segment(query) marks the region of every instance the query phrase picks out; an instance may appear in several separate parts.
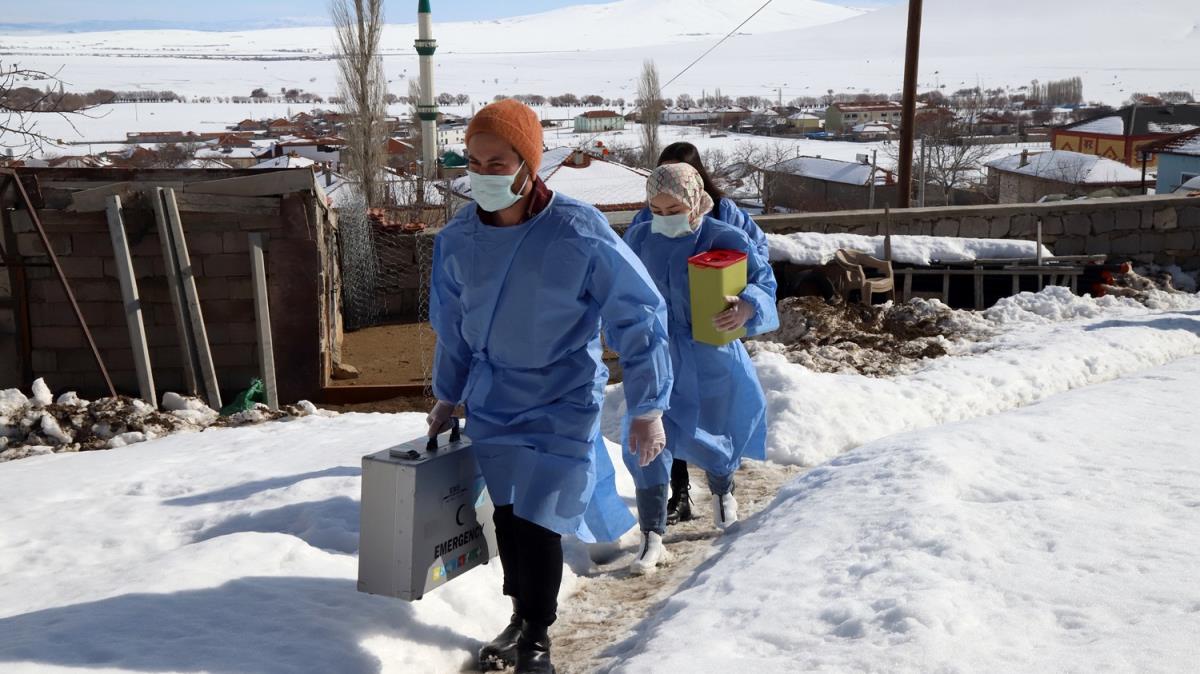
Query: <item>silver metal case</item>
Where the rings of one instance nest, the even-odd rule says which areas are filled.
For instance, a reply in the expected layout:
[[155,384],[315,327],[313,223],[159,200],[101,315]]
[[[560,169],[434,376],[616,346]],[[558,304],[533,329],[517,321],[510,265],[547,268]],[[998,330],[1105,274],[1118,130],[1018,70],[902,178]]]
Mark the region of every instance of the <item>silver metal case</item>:
[[450,442],[434,452],[429,451],[424,437],[363,457],[358,591],[395,597],[413,601],[497,556],[498,552],[492,518],[493,506],[486,492],[469,439],[455,432]]

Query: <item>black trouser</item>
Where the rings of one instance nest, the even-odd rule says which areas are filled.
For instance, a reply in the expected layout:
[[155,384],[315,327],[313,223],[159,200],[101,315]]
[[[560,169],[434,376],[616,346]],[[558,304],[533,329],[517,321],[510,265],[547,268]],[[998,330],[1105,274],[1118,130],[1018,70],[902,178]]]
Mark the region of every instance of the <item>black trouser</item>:
[[515,515],[511,505],[496,507],[493,518],[495,525],[500,558],[504,574],[503,594],[516,598],[518,615],[524,620],[538,625],[549,626],[556,620],[557,596],[562,581],[563,559],[561,535]]
[[673,459],[671,470],[671,479],[672,495],[677,496],[681,491],[688,490],[690,486],[690,480],[688,470],[688,465],[685,461],[678,459]]

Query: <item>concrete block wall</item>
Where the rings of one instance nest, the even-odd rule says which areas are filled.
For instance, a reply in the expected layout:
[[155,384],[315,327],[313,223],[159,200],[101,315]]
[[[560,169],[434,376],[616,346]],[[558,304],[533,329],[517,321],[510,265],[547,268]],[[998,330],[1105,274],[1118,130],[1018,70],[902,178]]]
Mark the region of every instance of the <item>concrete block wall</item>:
[[[266,260],[278,383],[282,401],[316,397],[323,383],[321,356],[327,350],[328,320],[322,300],[335,269],[321,269],[324,223],[313,199],[298,195],[274,199],[281,207],[275,215],[195,212],[183,211],[181,215],[214,363],[225,399],[259,375],[248,234],[255,231],[267,233]],[[37,212],[118,391],[136,396],[138,388],[119,281],[105,212],[81,213],[49,208]],[[60,282],[52,267],[42,266],[28,268],[33,374],[45,377],[54,391],[75,390],[90,396],[107,394],[102,378]],[[185,392],[183,361],[161,248],[152,213],[143,203],[123,211],[151,354],[151,364],[159,396],[166,391]],[[26,213],[17,210],[12,218],[20,250],[29,265],[49,262]]]
[[1043,226],[1043,240],[1057,255],[1108,254],[1112,260],[1132,261],[1143,264],[1178,265],[1188,271],[1200,270],[1200,199],[1165,195],[1046,203],[927,208],[896,210],[887,215],[879,210],[763,216],[755,218],[765,232],[780,234],[796,232],[849,233],[869,235],[902,234],[961,237],[1035,240],[1039,218]]

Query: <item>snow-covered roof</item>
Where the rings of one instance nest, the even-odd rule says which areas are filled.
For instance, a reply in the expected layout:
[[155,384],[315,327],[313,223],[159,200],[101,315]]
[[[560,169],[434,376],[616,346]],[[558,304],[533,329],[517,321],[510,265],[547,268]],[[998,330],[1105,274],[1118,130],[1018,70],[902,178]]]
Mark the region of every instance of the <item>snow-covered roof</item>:
[[1113,135],[1123,135],[1125,131],[1125,123],[1123,118],[1119,115],[1113,115],[1088,121],[1076,126],[1070,128],[1069,130],[1075,132],[1082,132]]
[[[537,173],[551,190],[593,205],[600,209],[621,207],[630,209],[639,207],[646,202],[645,189],[648,171],[586,154],[583,166],[574,165],[573,158],[579,150],[568,147],[549,149],[543,155],[543,162]],[[451,182],[453,191],[470,199],[470,182],[466,175]]]
[[1150,122],[1148,126],[1149,133],[1180,134],[1200,129],[1199,125],[1184,123],[1166,123]]
[[1141,172],[1122,163],[1097,156],[1067,151],[1057,150],[1028,155],[1028,163],[1021,167],[1022,155],[1018,154],[995,160],[987,164],[988,168],[1071,184],[1109,184],[1140,183],[1142,179]]
[[191,159],[178,166],[177,168],[198,169],[225,169],[232,168],[232,166],[222,161],[215,159]]
[[[443,192],[438,187],[445,184],[438,181],[421,180],[415,177],[398,175],[388,168],[379,174],[379,180],[386,185],[394,203],[404,205],[413,204],[419,190],[423,189],[423,203],[432,206],[439,206],[445,203]],[[317,181],[335,209],[343,208],[352,204],[355,195],[353,185],[346,176],[323,168],[317,175]]]
[[1176,193],[1186,193],[1196,191],[1200,191],[1200,176],[1197,176],[1183,183],[1180,187],[1175,190]]
[[799,112],[793,114],[788,117],[789,120],[804,120],[813,119],[817,120],[822,119],[817,115],[806,112]]
[[262,149],[251,147],[238,147],[236,148],[204,148],[197,151],[195,157],[199,159],[216,159],[220,160],[231,159],[255,159]]
[[1156,143],[1152,146],[1147,146],[1146,149],[1155,153],[1200,156],[1200,130],[1194,130],[1176,137]]
[[[802,157],[782,162],[769,169],[777,172],[852,185],[867,185],[870,179],[872,167],[865,164],[815,157]],[[885,174],[882,170],[876,174],[876,184],[885,180]]]
[[893,125],[886,123],[881,123],[873,122],[860,124],[853,126],[851,130],[854,133],[893,133],[896,129]]
[[[1032,241],[908,235],[892,235],[891,240],[893,262],[926,266],[934,262],[968,262],[980,259],[1031,259],[1037,257],[1037,243]],[[842,249],[860,251],[880,259],[885,256],[885,237],[847,234],[796,233],[785,235],[768,234],[771,260],[810,266],[821,265],[832,261],[837,250]],[[1043,256],[1050,256],[1051,252],[1043,246]]]
[[255,169],[274,169],[301,168],[310,167],[317,163],[313,159],[302,157],[285,155],[264,161],[251,167]]

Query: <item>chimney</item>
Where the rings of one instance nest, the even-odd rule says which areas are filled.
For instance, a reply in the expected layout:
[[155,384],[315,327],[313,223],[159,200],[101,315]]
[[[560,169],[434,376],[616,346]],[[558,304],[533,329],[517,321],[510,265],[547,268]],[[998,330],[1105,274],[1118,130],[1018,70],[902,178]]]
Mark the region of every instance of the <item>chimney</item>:
[[1029,153],[1028,149],[1022,150],[1018,169],[1027,166],[1029,163]]

